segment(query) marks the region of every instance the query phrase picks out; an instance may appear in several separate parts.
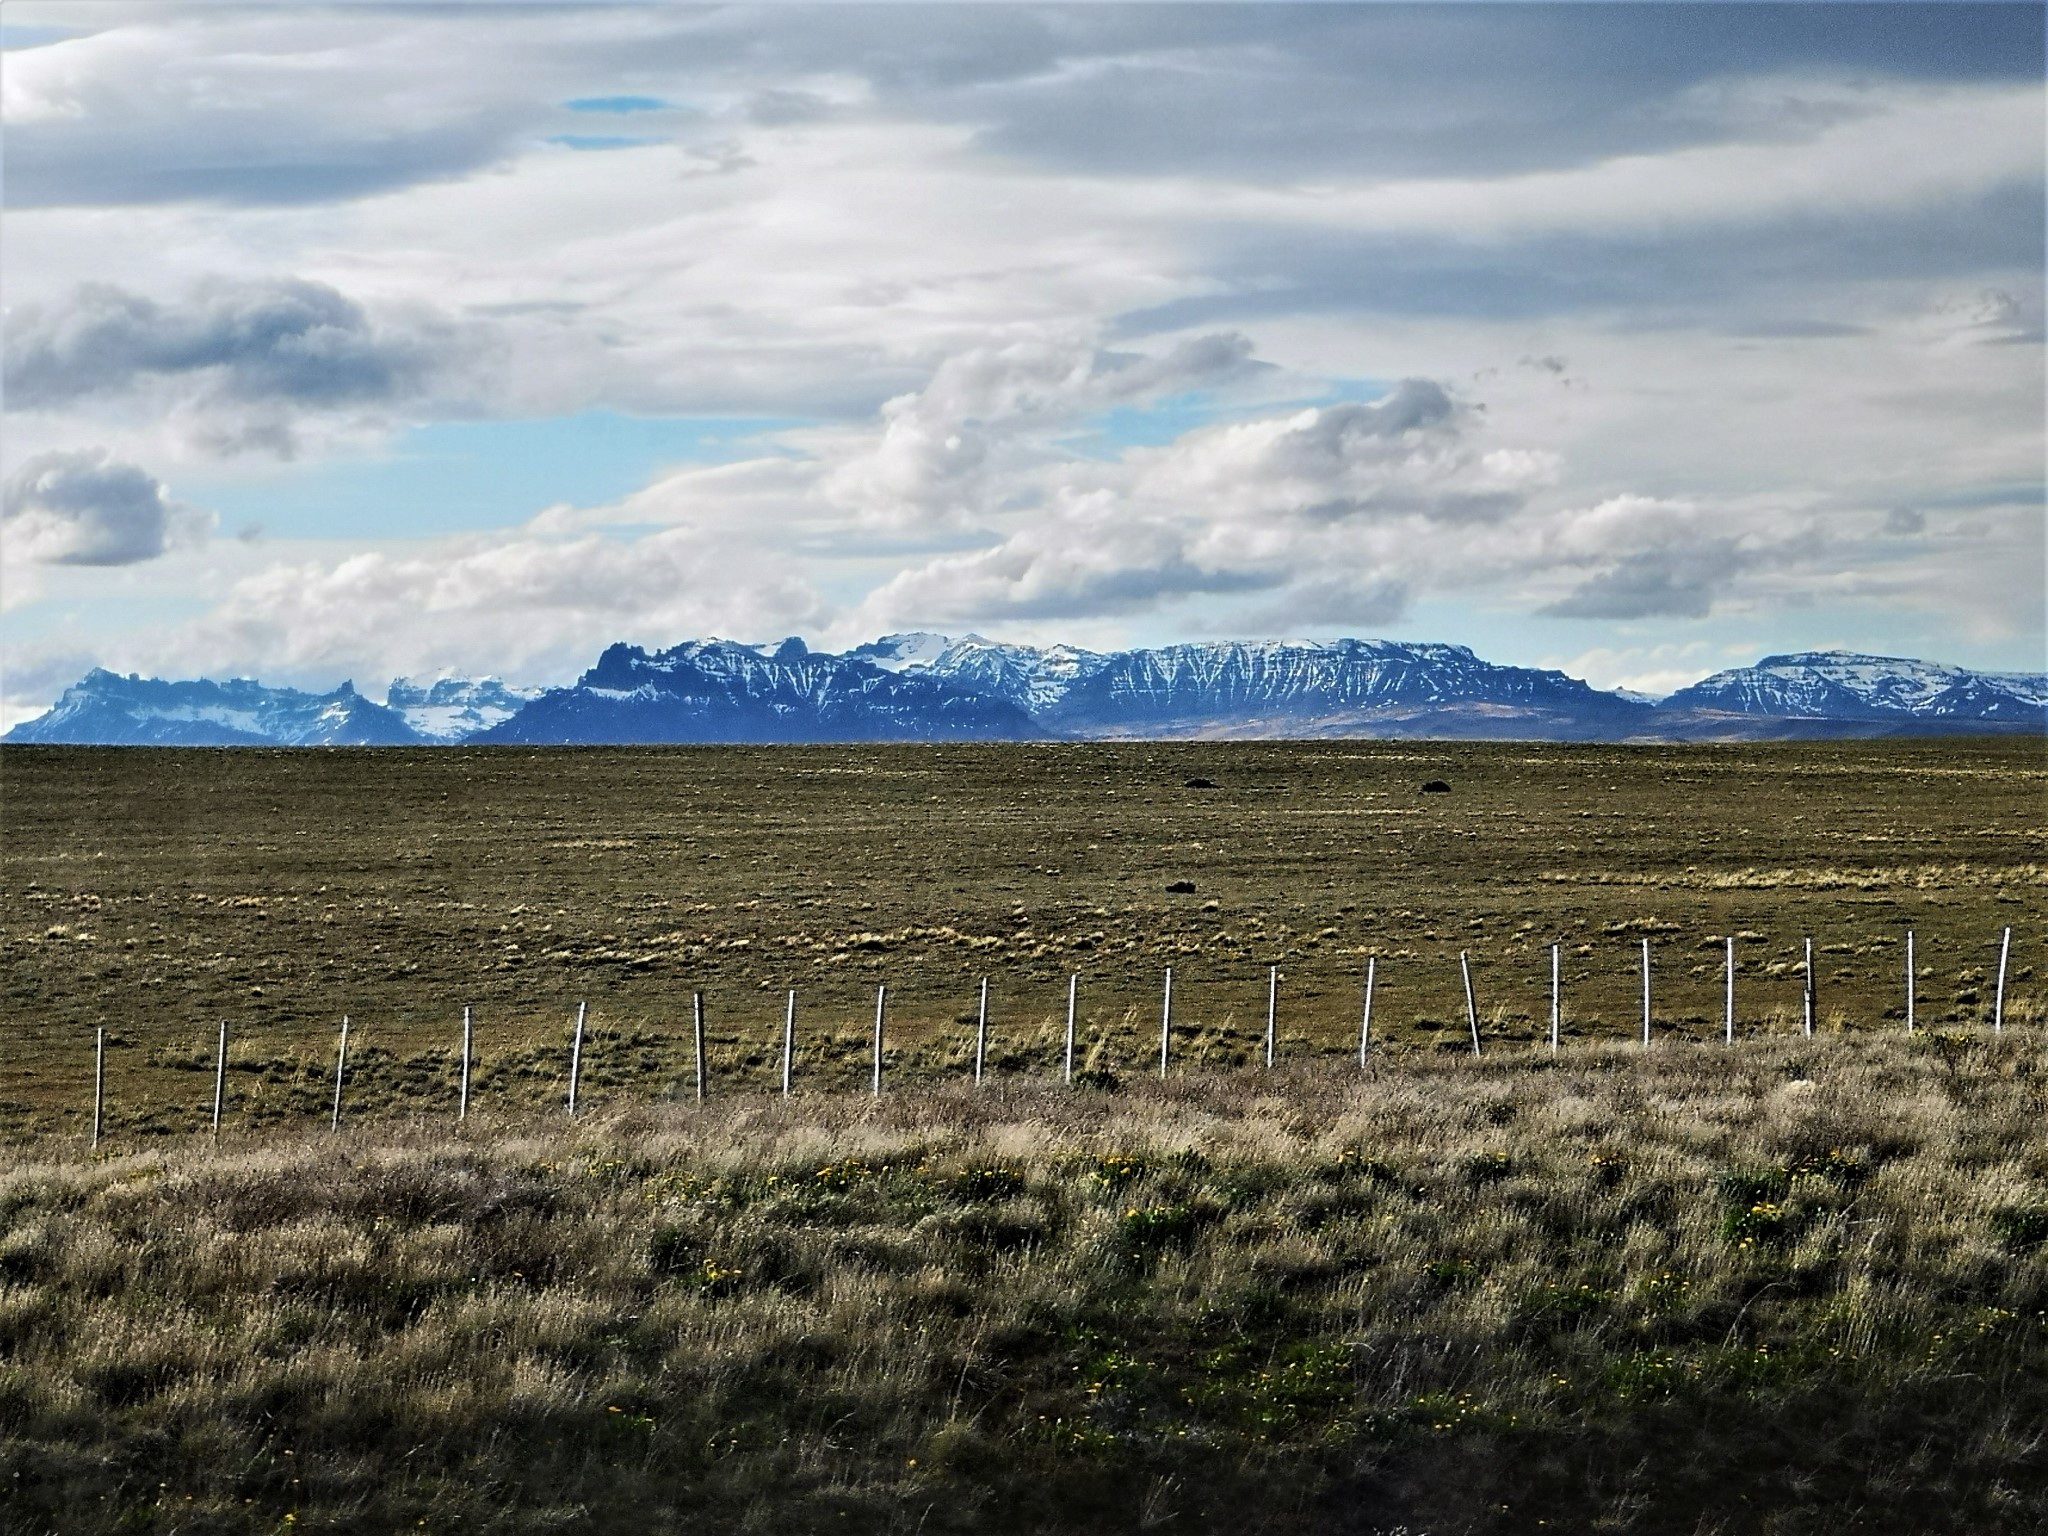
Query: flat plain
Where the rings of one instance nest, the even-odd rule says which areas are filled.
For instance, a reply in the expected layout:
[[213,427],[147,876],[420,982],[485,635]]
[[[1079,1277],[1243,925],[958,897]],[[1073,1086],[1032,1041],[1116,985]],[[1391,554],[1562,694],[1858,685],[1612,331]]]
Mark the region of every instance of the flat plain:
[[536,1106],[564,1092],[573,1009],[588,1003],[587,1094],[678,1093],[691,1079],[691,993],[704,993],[713,1091],[768,1087],[777,1076],[786,991],[798,991],[796,1086],[805,1093],[866,1086],[875,987],[888,985],[887,1081],[965,1071],[982,977],[990,978],[991,1073],[1057,1072],[1069,974],[1076,974],[1082,1068],[1125,1074],[1155,1070],[1165,968],[1174,967],[1174,1060],[1185,1070],[1240,1068],[1262,1053],[1270,966],[1280,966],[1278,1056],[1289,1069],[1336,1070],[1357,1051],[1366,960],[1375,959],[1374,1035],[1383,1051],[1470,1048],[1459,955],[1468,955],[1486,1048],[1547,1047],[1551,943],[1560,943],[1565,1041],[1628,1040],[1640,1034],[1640,941],[1651,941],[1654,1034],[1700,1040],[1723,1031],[1725,936],[1737,937],[1737,1027],[1743,1039],[1801,1028],[1804,942],[1814,942],[1817,1025],[1824,1033],[1904,1028],[1904,935],[1915,932],[1917,1022],[1934,1027],[1988,1020],[2002,929],[2014,928],[2005,1017],[2037,1025],[2048,874],[2048,757],[2038,739],[1652,747],[1375,743],[301,751],[9,748],[0,754],[6,840],[0,866],[0,963],[7,1020],[0,1046],[0,1134],[77,1130],[89,1119],[94,1029],[108,1029],[108,1135],[188,1131],[210,1112],[216,1029],[230,1024],[230,1125],[315,1114],[330,1088],[338,1020],[351,1017],[350,1110],[442,1113],[454,1104],[462,1008],[473,1010],[478,1109]]
[[[2048,766],[2039,741],[1720,748],[1201,744],[665,751],[205,752],[6,750],[0,1088],[0,1531],[1257,1532],[1406,1536],[1531,1532],[2036,1532],[2048,1523],[2048,1016],[2038,978]],[[564,1113],[570,1015],[589,1003],[582,1113]],[[1077,974],[1083,1079],[1058,1081],[1066,984]],[[691,1093],[690,998],[708,1006],[711,1096]],[[105,1136],[87,1142],[94,1030],[109,1038]],[[990,1074],[976,1087],[968,1056],[981,978],[991,985]],[[775,1091],[784,998],[799,994],[795,1094]],[[471,1115],[455,1122],[461,1009],[477,1026]],[[891,996],[883,1093],[869,1092],[874,988]],[[353,1021],[342,1125],[329,1132],[335,1026]],[[220,1021],[233,1030],[221,1136],[208,1136]],[[1162,981],[1175,973],[1172,1075],[1156,1076]],[[1562,1049],[1548,1044],[1550,944],[1564,955]],[[1277,1068],[1261,1066],[1269,967],[1280,967]],[[1371,1056],[1356,1060],[1362,970],[1378,974]],[[1737,939],[1737,1041],[1722,1039],[1727,936]],[[1653,1042],[1638,1043],[1643,939],[1653,944]],[[1999,936],[2013,929],[2001,1034],[1991,1032]],[[1459,955],[1471,964],[1484,1050],[1471,1057]],[[1816,949],[1817,1032],[1803,1036],[1804,942]],[[1915,1033],[1904,1027],[1906,932],[1915,935]]]

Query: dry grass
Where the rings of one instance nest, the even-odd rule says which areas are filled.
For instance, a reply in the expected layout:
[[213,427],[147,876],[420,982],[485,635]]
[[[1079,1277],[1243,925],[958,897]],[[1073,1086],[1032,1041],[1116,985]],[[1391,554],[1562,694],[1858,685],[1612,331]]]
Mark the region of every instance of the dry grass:
[[1685,1043],[1465,1059],[1414,1052],[1371,1071],[1209,1072],[1107,1092],[1010,1081],[978,1094],[957,1083],[864,1096],[733,1096],[699,1107],[626,1101],[594,1118],[389,1119],[331,1136],[273,1129],[88,1159],[68,1140],[25,1147],[0,1178],[0,1524],[8,1530],[1414,1531],[2036,1531],[2048,1524],[2047,1061],[2033,1032],[1762,1041],[1737,1052]]
[[229,1117],[239,1125],[305,1123],[322,1111],[340,1015],[355,1023],[354,1111],[403,1115],[452,1104],[461,1008],[475,1007],[481,1101],[505,1109],[559,1101],[575,1004],[590,1002],[592,1101],[669,1093],[689,1074],[689,994],[705,992],[719,1081],[729,1087],[771,1083],[786,988],[799,988],[808,1084],[858,1087],[875,985],[891,987],[891,1070],[908,1077],[959,1072],[981,976],[992,977],[997,1072],[1044,1073],[1055,1054],[1068,974],[1080,972],[1084,1046],[1098,1065],[1138,1072],[1154,1044],[1162,968],[1174,966],[1182,1059],[1212,1068],[1248,1061],[1264,1023],[1266,966],[1282,966],[1282,1046],[1291,1059],[1338,1059],[1355,1044],[1362,969],[1379,957],[1375,1028],[1390,1050],[1454,1046],[1465,1025],[1457,957],[1468,952],[1492,1041],[1527,1046],[1547,1029],[1550,944],[1563,944],[1567,1038],[1624,1041],[1636,1032],[1638,941],[1653,942],[1659,1031],[1705,1039],[1721,1027],[1721,935],[1738,936],[1742,1033],[1785,1035],[1797,1027],[1804,938],[1813,937],[1823,1022],[1848,1031],[1900,1028],[1904,932],[1917,933],[1921,1024],[1955,1027],[1986,1022],[2000,929],[2014,927],[2008,1019],[2038,1021],[2048,1003],[2037,967],[2048,920],[2048,742],[2010,739],[1652,748],[1367,742],[576,750],[176,751],[4,747],[0,851],[0,1138],[85,1128],[95,1026],[109,1028],[110,1127],[118,1145],[193,1129],[208,1115],[217,1022],[233,1025]]

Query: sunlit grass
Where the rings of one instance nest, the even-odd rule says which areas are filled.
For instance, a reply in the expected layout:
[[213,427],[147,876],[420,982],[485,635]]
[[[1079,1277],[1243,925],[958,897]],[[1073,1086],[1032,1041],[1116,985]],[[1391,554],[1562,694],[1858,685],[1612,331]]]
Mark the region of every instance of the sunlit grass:
[[587,1119],[480,1111],[467,1126],[391,1117],[354,1128],[239,1130],[97,1157],[54,1139],[27,1147],[0,1176],[0,1442],[9,1529],[347,1529],[1094,1530],[1139,1528],[1436,1531],[1834,1529],[1839,1509],[1883,1503],[1893,1530],[2024,1531],[2048,1521],[2039,1428],[2048,1409],[2048,1080],[2037,1035],[1759,1041],[1739,1052],[1681,1043],[1381,1062],[1369,1073],[1237,1071],[1068,1091],[1046,1082],[717,1098],[703,1107],[635,1100]]

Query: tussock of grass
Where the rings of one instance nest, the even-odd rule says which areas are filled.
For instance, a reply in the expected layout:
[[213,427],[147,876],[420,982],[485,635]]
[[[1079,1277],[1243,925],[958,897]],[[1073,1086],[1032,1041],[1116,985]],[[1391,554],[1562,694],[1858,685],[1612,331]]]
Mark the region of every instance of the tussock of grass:
[[467,1134],[391,1121],[329,1137],[276,1131],[93,1161],[45,1142],[0,1174],[0,1463],[8,1530],[1133,1530],[1419,1531],[2040,1530],[2048,1521],[2040,1432],[2048,1407],[2048,1165],[2039,1043],[2011,1037],[1943,1049],[1889,1040],[1778,1043],[1734,1055],[1686,1046],[1386,1065],[1364,1078],[1228,1075],[1073,1094],[1043,1085],[631,1107],[594,1121],[478,1120]]

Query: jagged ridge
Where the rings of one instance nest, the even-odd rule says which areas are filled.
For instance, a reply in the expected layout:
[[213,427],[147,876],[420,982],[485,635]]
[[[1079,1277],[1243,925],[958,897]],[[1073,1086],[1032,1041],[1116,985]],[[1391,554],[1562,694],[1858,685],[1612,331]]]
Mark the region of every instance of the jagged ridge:
[[1794,719],[1895,719],[2023,725],[2048,723],[2048,677],[2038,674],[1990,674],[1911,659],[1832,651],[1767,656],[1754,666],[1719,672],[1662,700],[1660,709],[1669,712],[1692,710]]
[[1791,653],[1716,674],[1658,703],[1599,690],[1557,671],[1492,665],[1462,646],[1376,640],[1231,642],[1106,653],[915,633],[891,635],[835,657],[792,639],[772,647],[705,639],[655,653],[615,644],[577,684],[538,695],[488,679],[393,680],[389,709],[362,698],[347,684],[324,696],[242,680],[168,683],[95,669],[43,716],[11,731],[8,741],[184,745],[412,744],[425,741],[686,742],[1019,739],[1034,736],[1303,735],[1662,739],[2048,729],[2048,675],[1981,672],[1919,661],[1842,652]]
[[6,736],[7,741],[42,743],[189,746],[270,745],[413,745],[425,740],[399,714],[358,695],[348,681],[326,695],[265,686],[251,679],[166,681],[93,669],[44,715],[16,726]]
[[394,678],[387,692],[386,704],[423,737],[446,742],[457,742],[510,718],[541,693],[539,689],[511,688],[495,677],[476,679],[443,676],[423,686],[406,677]]
[[809,650],[794,637],[771,652],[722,640],[691,642],[654,654],[624,644],[613,645],[574,687],[547,691],[512,718],[470,739],[482,742],[583,742],[636,743],[1024,739],[1043,734],[1026,713],[1006,701],[918,673],[898,674],[869,663]]

